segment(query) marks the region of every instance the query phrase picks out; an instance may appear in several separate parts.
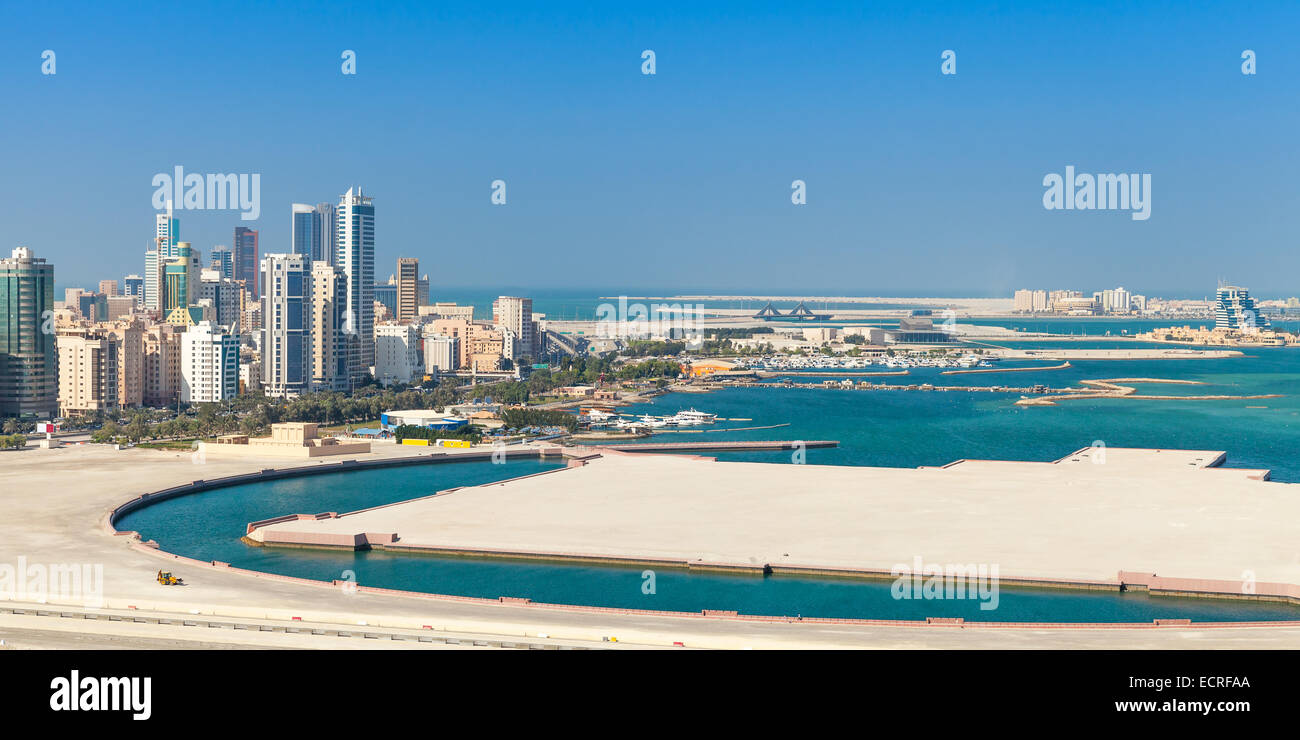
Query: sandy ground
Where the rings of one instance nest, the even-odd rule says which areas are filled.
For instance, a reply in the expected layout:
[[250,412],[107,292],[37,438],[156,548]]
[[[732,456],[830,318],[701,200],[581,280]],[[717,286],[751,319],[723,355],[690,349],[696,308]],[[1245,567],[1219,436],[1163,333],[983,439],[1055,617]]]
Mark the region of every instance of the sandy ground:
[[[29,450],[0,453],[0,490],[6,491],[4,516],[0,518],[0,565],[16,565],[20,557],[39,564],[96,564],[103,567],[103,609],[124,610],[134,605],[136,614],[271,621],[308,626],[365,622],[371,629],[431,630],[426,634],[492,636],[501,639],[549,640],[577,645],[608,646],[604,638],[617,637],[621,645],[668,647],[679,641],[690,647],[745,648],[843,647],[848,648],[961,648],[1108,647],[1137,649],[1191,647],[1300,647],[1300,627],[1227,629],[1091,630],[1016,629],[972,630],[938,627],[743,622],[696,617],[568,611],[512,605],[346,592],[175,562],[129,548],[126,538],[106,534],[100,524],[109,509],[137,495],[185,482],[290,465],[281,459],[211,460],[197,466],[188,454],[87,446],[52,450]],[[173,632],[134,636],[138,639],[229,644],[244,644],[250,638],[242,632],[212,629],[200,639],[183,626],[165,626]],[[79,646],[75,637],[60,642],[50,622],[44,629],[4,622],[4,629],[44,632],[47,645]],[[168,568],[190,584],[182,588],[158,586],[153,577],[159,568]],[[1255,486],[1240,511],[1224,510],[1223,521],[1252,514],[1256,495],[1267,495],[1265,487]],[[1232,498],[1244,483],[1238,475],[1203,471],[1203,475],[1222,476]],[[428,454],[387,446],[375,455]],[[271,633],[277,645],[290,646],[293,640],[282,633]],[[78,635],[119,627],[82,628]],[[54,600],[79,606],[79,596]],[[929,529],[929,522],[915,522],[913,530]],[[16,642],[32,639],[19,631]]]

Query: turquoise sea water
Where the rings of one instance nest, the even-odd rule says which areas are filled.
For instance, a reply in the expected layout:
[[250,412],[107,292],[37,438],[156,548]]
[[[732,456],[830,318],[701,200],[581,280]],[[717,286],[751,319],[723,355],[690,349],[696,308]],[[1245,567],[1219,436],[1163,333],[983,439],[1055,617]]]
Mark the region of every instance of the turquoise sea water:
[[278,549],[247,546],[240,541],[246,522],[286,513],[352,510],[411,498],[455,486],[485,483],[558,467],[553,462],[513,461],[506,464],[462,463],[351,472],[257,483],[196,494],[166,501],[125,516],[117,528],[139,531],[168,551],[200,559],[226,561],[240,567],[320,580],[343,579],[349,569],[362,585],[491,598],[502,596],[528,597],[535,601],[660,610],[732,609],[751,614],[898,619],[953,617],[989,621],[1147,621],[1157,618],[1189,618],[1199,621],[1300,619],[1300,609],[1283,605],[1042,589],[1000,589],[997,609],[981,610],[977,600],[895,600],[888,581],[690,574],[674,569],[656,569],[654,594],[643,593],[643,568],[597,567],[488,559]]
[[[1016,407],[1019,393],[911,391],[870,391],[766,387],[729,389],[707,394],[669,394],[626,410],[663,416],[691,406],[729,418],[747,418],[753,421],[720,422],[710,429],[788,424],[779,428],[754,431],[656,434],[647,441],[747,439],[833,439],[841,442],[839,448],[807,450],[808,463],[905,467],[942,464],[964,458],[1052,461],[1097,441],[1112,447],[1177,448],[1227,451],[1228,467],[1271,468],[1274,480],[1300,483],[1300,348],[1251,349],[1249,357],[1210,360],[1072,361],[1070,369],[1033,372],[944,375],[936,368],[914,368],[908,376],[857,378],[890,385],[931,384],[957,386],[1078,386],[1080,380],[1115,378],[1164,378],[1202,381],[1205,385],[1135,384],[1140,395],[1285,395],[1281,398],[1244,400],[1186,401],[1110,399],[1061,401],[1054,407]],[[726,459],[789,462],[789,453],[724,453]],[[997,363],[998,367],[1056,366],[1058,361]],[[816,382],[817,377],[790,377],[795,382]]]
[[[555,463],[514,461],[507,464],[463,463],[362,471],[251,484],[178,498],[130,514],[117,525],[158,541],[165,550],[200,559],[228,561],[237,566],[321,580],[341,579],[347,569],[364,585],[482,597],[519,596],[537,601],[663,610],[730,609],[755,614],[901,619],[952,617],[991,621],[1145,621],[1156,618],[1189,618],[1200,621],[1300,619],[1300,608],[1276,604],[1152,597],[1148,595],[1002,588],[997,610],[981,610],[973,600],[896,601],[886,581],[690,574],[659,568],[654,595],[642,593],[642,569],[446,557],[255,548],[239,541],[247,522],[282,514],[353,510],[430,494],[450,487],[485,483],[553,468]],[[1109,446],[1226,450],[1230,467],[1269,468],[1277,481],[1300,481],[1300,348],[1250,350],[1250,357],[1215,360],[1076,361],[1066,370],[999,374],[941,375],[938,369],[914,369],[909,376],[871,379],[892,384],[1068,386],[1085,379],[1128,377],[1178,378],[1205,381],[1203,386],[1139,385],[1139,392],[1165,395],[1282,393],[1284,398],[1242,401],[1151,401],[1116,399],[1064,402],[1055,407],[1016,407],[1017,394],[981,392],[855,391],[774,387],[729,389],[708,394],[669,394],[627,410],[664,415],[693,406],[728,418],[703,433],[657,433],[651,441],[750,439],[835,439],[839,448],[807,450],[807,463],[909,467],[944,464],[963,457],[1051,461],[1099,440]],[[790,464],[789,452],[721,454],[719,458]],[[1056,365],[1046,361],[1003,363],[1006,367]],[[755,431],[725,431],[733,427],[789,425]]]

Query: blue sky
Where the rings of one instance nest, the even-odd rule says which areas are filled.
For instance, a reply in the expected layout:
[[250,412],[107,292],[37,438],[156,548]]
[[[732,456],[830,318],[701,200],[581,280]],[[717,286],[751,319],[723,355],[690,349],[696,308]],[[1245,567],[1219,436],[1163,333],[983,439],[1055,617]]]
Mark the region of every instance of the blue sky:
[[[1007,295],[1018,287],[1098,289],[1118,285],[1149,294],[1203,296],[1225,277],[1264,295],[1300,294],[1295,131],[1300,123],[1300,7],[1282,3],[672,3],[341,4],[324,2],[254,8],[232,3],[26,4],[10,8],[0,35],[0,92],[6,101],[0,150],[4,251],[26,244],[55,263],[60,287],[141,272],[153,221],[151,178],[180,164],[189,172],[261,173],[262,251],[288,251],[290,203],[332,200],[354,183],[375,197],[379,274],[387,277],[397,256],[418,256],[434,287],[538,286],[606,294],[620,289],[835,294]],[[1151,219],[1137,222],[1117,211],[1046,211],[1042,178],[1068,165],[1084,172],[1150,172],[1153,183]],[[238,213],[181,211],[182,236],[204,251],[229,242]],[[490,204],[490,182],[507,181],[507,205]],[[344,48],[357,51],[358,75],[339,72]],[[790,204],[793,179],[807,181],[808,204]],[[957,75],[939,74],[944,49],[957,51]],[[657,75],[641,75],[641,50],[656,51]],[[1257,52],[1258,75],[1241,74],[1243,49]],[[39,73],[45,48],[57,53],[57,75]]]

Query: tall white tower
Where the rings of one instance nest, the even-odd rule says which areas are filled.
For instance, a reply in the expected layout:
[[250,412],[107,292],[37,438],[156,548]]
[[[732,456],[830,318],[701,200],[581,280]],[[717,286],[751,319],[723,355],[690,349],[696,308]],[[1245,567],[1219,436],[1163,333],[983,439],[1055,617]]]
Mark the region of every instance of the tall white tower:
[[341,198],[336,214],[338,265],[345,274],[347,286],[347,302],[344,320],[344,331],[353,339],[350,343],[355,349],[349,362],[350,372],[355,385],[370,372],[375,362],[375,353],[373,327],[374,251],[374,210],[372,198],[364,196],[360,186],[348,190]]

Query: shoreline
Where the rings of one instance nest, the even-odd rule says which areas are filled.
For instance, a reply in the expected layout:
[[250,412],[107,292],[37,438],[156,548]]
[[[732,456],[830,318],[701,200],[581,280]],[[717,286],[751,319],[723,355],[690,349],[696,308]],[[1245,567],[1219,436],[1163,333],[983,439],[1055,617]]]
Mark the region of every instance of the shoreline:
[[[270,541],[257,542],[250,537],[264,521],[248,524],[248,533],[241,539],[253,546],[352,551],[371,549],[395,553],[458,557],[570,563],[632,567],[654,566],[701,572],[715,572],[761,576],[821,577],[880,580],[898,578],[892,572],[871,568],[851,568],[823,565],[734,563],[721,561],[701,561],[514,549],[499,549],[451,546],[406,545],[393,541],[338,546]],[[1158,577],[1154,574],[1121,571],[1113,581],[1055,577],[1002,576],[999,580],[1014,588],[1042,588],[1089,591],[1109,591],[1144,590],[1154,596],[1221,599],[1227,601],[1262,601],[1300,605],[1300,586],[1292,584],[1259,583],[1254,594],[1242,594],[1240,582],[1211,579]],[[145,549],[156,555],[227,570],[241,570],[220,562],[205,563],[163,551],[155,544],[137,542],[132,547]],[[909,624],[915,620],[894,620],[806,617],[803,621],[831,620],[835,622]],[[428,598],[473,599],[489,602],[494,600],[435,593],[381,589],[386,593],[399,593]],[[573,604],[548,605],[555,608],[612,610],[639,613],[647,611]],[[1069,622],[1019,622],[1006,624],[1037,628],[1056,628]],[[785,619],[774,615],[738,615],[732,612],[737,618]],[[286,515],[277,519],[317,519],[322,515]],[[1110,624],[1138,627],[1147,626],[1143,621]],[[327,517],[341,518],[372,510],[367,509]],[[419,499],[410,499],[376,508],[399,506]],[[562,472],[563,468],[523,477]],[[264,574],[276,578],[294,578],[271,573]],[[501,485],[520,479],[510,479],[490,485]],[[216,484],[220,481],[200,481],[195,484]],[[705,616],[720,616],[711,610],[706,610]],[[694,617],[695,612],[671,612]],[[151,497],[146,500],[150,503],[165,499]],[[312,582],[316,584],[333,586],[339,583]],[[241,476],[234,484],[248,482]],[[440,496],[460,489],[434,494]],[[989,624],[971,621],[968,625]],[[274,471],[283,474],[291,471]]]
[[[969,623],[974,633],[955,621],[909,615],[910,621],[773,618],[723,612],[633,610],[514,602],[499,598],[475,598],[359,586],[354,582],[315,581],[186,558],[112,534],[93,523],[141,494],[192,483],[198,475],[213,481],[259,471],[260,465],[283,465],[283,460],[212,461],[194,467],[189,455],[88,445],[51,450],[29,450],[0,460],[0,480],[21,487],[35,472],[47,482],[48,492],[42,499],[19,498],[15,517],[2,524],[10,560],[20,553],[33,562],[99,562],[105,565],[104,602],[90,611],[82,629],[96,633],[128,628],[130,622],[168,626],[144,627],[182,639],[210,619],[263,626],[266,646],[312,647],[285,632],[316,634],[348,631],[360,647],[362,633],[397,631],[412,639],[402,647],[417,647],[414,637],[437,644],[485,640],[513,645],[674,648],[854,648],[887,649],[914,648],[987,649],[992,647],[1087,649],[1161,649],[1185,645],[1188,639],[1212,648],[1293,647],[1300,645],[1300,624],[1271,614],[1253,621],[1216,622],[1212,613],[1193,623],[1166,620],[1146,621],[1147,614],[1126,623]],[[52,617],[82,611],[80,598],[52,595],[41,603],[21,598],[0,602],[0,614],[15,608]],[[257,630],[233,632],[201,630],[213,646],[233,645]],[[185,579],[187,587],[177,590],[157,586],[153,575],[161,567]],[[371,455],[407,459],[413,451],[384,448]],[[66,619],[49,618],[50,626],[70,624]],[[61,515],[40,514],[53,504]]]

